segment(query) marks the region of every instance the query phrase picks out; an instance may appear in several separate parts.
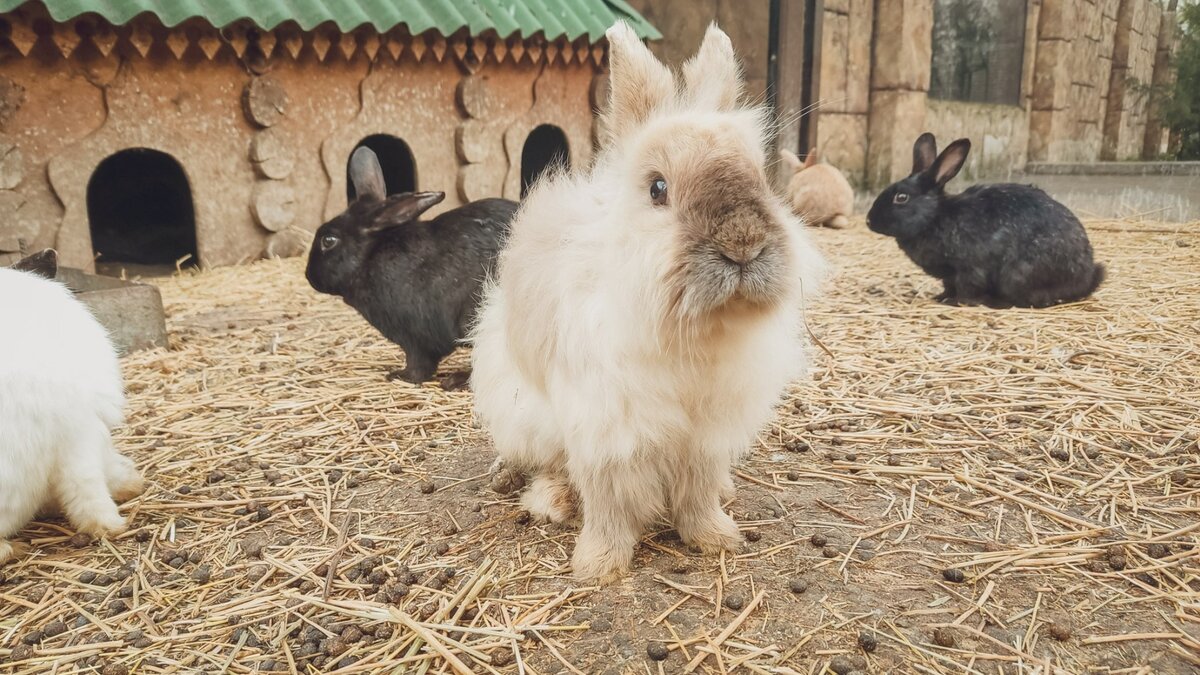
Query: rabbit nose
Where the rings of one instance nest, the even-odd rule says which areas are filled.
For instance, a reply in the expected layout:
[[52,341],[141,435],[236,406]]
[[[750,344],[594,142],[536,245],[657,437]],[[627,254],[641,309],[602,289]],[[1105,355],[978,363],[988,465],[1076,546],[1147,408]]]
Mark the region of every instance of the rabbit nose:
[[741,268],[747,266],[760,256],[763,250],[762,246],[757,247],[743,247],[723,250],[719,253],[723,259],[734,266]]

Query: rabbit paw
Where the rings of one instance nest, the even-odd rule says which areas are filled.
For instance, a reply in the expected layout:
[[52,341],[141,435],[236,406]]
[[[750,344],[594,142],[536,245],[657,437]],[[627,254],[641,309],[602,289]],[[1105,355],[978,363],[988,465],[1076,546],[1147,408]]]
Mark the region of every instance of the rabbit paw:
[[123,503],[141,495],[145,491],[143,477],[129,458],[119,455],[113,460],[114,464],[110,466],[109,492],[116,503]]
[[977,306],[984,304],[984,299],[962,296],[956,296],[954,297],[947,297],[940,301],[949,306],[958,306],[962,307]]
[[143,494],[145,488],[143,479],[138,473],[129,478],[112,491],[112,496],[115,502],[122,503],[133,499]]
[[0,566],[8,561],[23,556],[26,550],[24,545],[7,541],[8,540],[0,540]]
[[692,523],[681,523],[678,528],[681,539],[687,545],[696,547],[706,554],[715,554],[723,551],[737,551],[744,540],[735,521],[723,511],[718,511],[712,515]]
[[440,385],[444,391],[448,391],[469,390],[469,384],[471,375],[471,371],[450,373],[441,380]]
[[532,483],[522,496],[520,504],[539,522],[566,523],[573,521],[578,511],[574,491],[564,477],[543,475],[535,478]]
[[576,579],[584,582],[604,584],[617,580],[629,571],[633,555],[632,547],[614,547],[599,538],[581,534],[576,545],[572,560],[573,573]]
[[390,382],[400,380],[412,384],[420,384],[421,381],[413,378],[412,374],[406,369],[396,369],[388,372],[385,379]]
[[128,525],[126,519],[115,512],[115,506],[112,513],[85,520],[75,524],[78,531],[92,536],[96,538],[114,538],[127,530]]

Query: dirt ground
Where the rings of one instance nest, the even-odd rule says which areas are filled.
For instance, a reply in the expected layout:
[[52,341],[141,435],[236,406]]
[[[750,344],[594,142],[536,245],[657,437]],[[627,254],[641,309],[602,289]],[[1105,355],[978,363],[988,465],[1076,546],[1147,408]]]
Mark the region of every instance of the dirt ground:
[[[349,308],[307,288],[301,260],[273,261],[161,279],[172,346],[123,360],[131,404],[116,443],[146,473],[148,491],[125,507],[132,529],[115,541],[83,542],[59,521],[31,523],[16,539],[32,543],[33,555],[0,569],[0,673],[331,672],[680,673],[685,672],[1190,673],[1200,668],[1200,225],[1096,221],[1088,226],[1110,279],[1092,301],[1041,311],[943,307],[930,299],[939,289],[885,239],[858,228],[812,234],[841,271],[807,315],[819,343],[810,379],[797,384],[739,475],[731,510],[748,539],[741,553],[717,558],[692,554],[669,529],[646,535],[627,579],[604,588],[581,587],[568,576],[574,529],[531,524],[514,500],[491,489],[489,442],[471,418],[471,394],[385,381],[403,357]],[[448,373],[466,367],[470,355],[460,352],[442,367]]]

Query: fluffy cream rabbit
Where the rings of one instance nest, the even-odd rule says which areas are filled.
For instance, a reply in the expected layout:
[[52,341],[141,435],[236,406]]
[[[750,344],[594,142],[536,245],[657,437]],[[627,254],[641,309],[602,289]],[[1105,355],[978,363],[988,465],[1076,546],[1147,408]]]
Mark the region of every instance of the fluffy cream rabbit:
[[121,422],[124,397],[117,357],[105,330],[64,285],[51,280],[57,260],[51,251],[0,270],[0,400],[0,563],[14,556],[18,549],[7,540],[39,512],[61,510],[78,530],[97,536],[115,535],[127,526],[114,503],[140,494],[143,480],[131,461],[117,453],[111,442],[110,429]]
[[806,368],[801,319],[802,292],[814,290],[823,264],[790,211],[771,191],[765,171],[766,110],[740,105],[742,80],[728,36],[712,25],[697,55],[682,66],[681,82],[648,50],[624,22],[610,28],[611,99],[604,113],[601,151],[591,170],[545,176],[533,189],[518,212],[475,328],[472,383],[478,416],[493,437],[501,462],[534,475],[522,503],[539,519],[571,521],[580,506],[583,524],[573,556],[574,573],[583,580],[609,580],[628,571],[639,535],[654,521],[669,520],[685,542],[709,552],[736,548],[742,540],[736,523],[721,507],[722,494],[732,496],[731,466],[769,421],[785,387]]
[[810,224],[827,226],[841,229],[849,226],[848,216],[853,213],[854,197],[853,189],[840,170],[830,165],[819,163],[817,149],[813,147],[803,164],[795,154],[787,150],[780,150],[780,157],[794,172],[789,182],[787,193],[794,212]]

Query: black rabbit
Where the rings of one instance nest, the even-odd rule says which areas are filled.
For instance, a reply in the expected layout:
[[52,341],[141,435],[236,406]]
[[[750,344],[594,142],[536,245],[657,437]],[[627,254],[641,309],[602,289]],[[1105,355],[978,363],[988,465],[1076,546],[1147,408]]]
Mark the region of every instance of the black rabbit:
[[894,237],[902,250],[926,273],[943,281],[945,291],[935,299],[949,304],[968,305],[984,304],[993,307],[1045,307],[1086,298],[1097,289],[1105,277],[1104,265],[1094,262],[1092,248],[1082,224],[1071,211],[1035,186],[1012,184],[976,185],[957,195],[946,195],[943,187],[959,172],[970,150],[969,139],[955,140],[938,156],[934,135],[925,132],[915,143],[912,175],[888,187],[876,199],[868,214],[868,226],[875,232]]
[[432,378],[441,359],[453,351],[472,323],[483,282],[492,272],[517,204],[505,199],[484,199],[450,210],[428,221],[417,221],[421,214],[444,199],[444,192],[399,193],[387,197],[382,171],[375,153],[362,146],[351,157],[350,174],[357,196],[346,211],[317,229],[305,276],[316,291],[342,297],[387,338],[402,347],[406,355],[406,367],[387,376],[418,384]]

